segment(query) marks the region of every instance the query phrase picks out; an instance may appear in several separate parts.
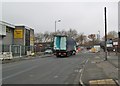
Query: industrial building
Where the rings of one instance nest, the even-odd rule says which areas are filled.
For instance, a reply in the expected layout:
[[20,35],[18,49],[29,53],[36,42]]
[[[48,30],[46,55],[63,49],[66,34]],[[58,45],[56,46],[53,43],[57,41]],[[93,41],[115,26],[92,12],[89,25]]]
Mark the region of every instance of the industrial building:
[[22,54],[27,54],[27,51],[29,51],[33,52],[34,50],[34,30],[32,28],[25,26],[15,26],[14,35],[14,44],[17,45],[21,45],[22,47],[21,46],[22,50]]
[[9,50],[9,46],[14,44],[14,37],[13,33],[14,33],[15,26],[11,24],[6,22],[0,21],[0,49],[1,47],[0,52],[8,52]]
[[0,53],[3,52],[12,52],[12,55],[15,56],[19,56],[26,55],[28,51],[34,52],[34,30],[31,28],[24,26],[16,26],[6,22],[2,21],[0,21]]

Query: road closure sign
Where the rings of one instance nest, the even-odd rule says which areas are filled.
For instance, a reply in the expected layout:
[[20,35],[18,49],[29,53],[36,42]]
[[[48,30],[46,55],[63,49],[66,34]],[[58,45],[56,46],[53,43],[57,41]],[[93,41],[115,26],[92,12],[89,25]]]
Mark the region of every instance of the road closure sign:
[[113,47],[113,45],[111,44],[107,44],[107,47]]
[[113,42],[113,45],[118,45],[118,42]]
[[14,30],[14,38],[18,38],[19,39],[23,38],[23,30],[21,29],[18,29]]

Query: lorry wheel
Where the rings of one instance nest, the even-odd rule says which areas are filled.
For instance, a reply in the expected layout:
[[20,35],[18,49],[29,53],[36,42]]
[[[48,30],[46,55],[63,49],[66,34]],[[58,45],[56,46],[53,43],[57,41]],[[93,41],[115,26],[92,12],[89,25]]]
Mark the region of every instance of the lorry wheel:
[[60,55],[56,55],[57,58],[61,56]]
[[71,53],[74,55],[76,55],[76,52],[74,51]]
[[67,52],[67,57],[69,57],[71,55],[70,52]]

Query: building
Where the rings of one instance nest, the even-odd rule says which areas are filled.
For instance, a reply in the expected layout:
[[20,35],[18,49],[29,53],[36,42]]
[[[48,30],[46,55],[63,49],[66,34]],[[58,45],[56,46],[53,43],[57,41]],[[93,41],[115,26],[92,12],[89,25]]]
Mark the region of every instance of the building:
[[16,26],[6,22],[2,21],[0,21],[0,52],[12,52],[12,55],[15,56],[25,55],[27,54],[27,50],[28,51],[34,52],[34,30],[31,28],[24,26]]
[[22,54],[26,54],[28,50],[29,51],[32,51],[33,53],[34,49],[34,30],[32,28],[25,26],[15,26],[14,35],[14,43],[15,45],[19,45],[22,46]]
[[15,27],[15,26],[11,24],[6,22],[0,21],[0,52],[9,52],[9,46],[14,44],[14,33],[13,35]]

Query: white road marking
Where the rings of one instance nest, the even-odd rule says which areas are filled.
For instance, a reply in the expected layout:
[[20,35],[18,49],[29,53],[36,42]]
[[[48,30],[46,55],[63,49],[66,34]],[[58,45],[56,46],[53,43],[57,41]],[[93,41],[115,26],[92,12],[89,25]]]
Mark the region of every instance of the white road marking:
[[119,81],[117,80],[115,80],[118,85],[120,85]]
[[57,74],[55,77],[54,75],[54,78],[58,78]]
[[95,58],[101,58],[97,56],[96,56]]
[[82,69],[78,70],[75,70],[75,72],[80,72],[81,74]]
[[87,59],[82,69],[80,69],[81,72],[80,77],[80,81],[79,81],[82,86],[84,86],[84,84],[82,80],[83,72],[86,65],[89,59]]
[[29,75],[29,77],[33,77],[35,75]]
[[8,76],[1,79],[3,80],[16,76],[23,73],[31,70],[38,67],[38,66],[39,65],[35,66],[32,67],[21,71]]

